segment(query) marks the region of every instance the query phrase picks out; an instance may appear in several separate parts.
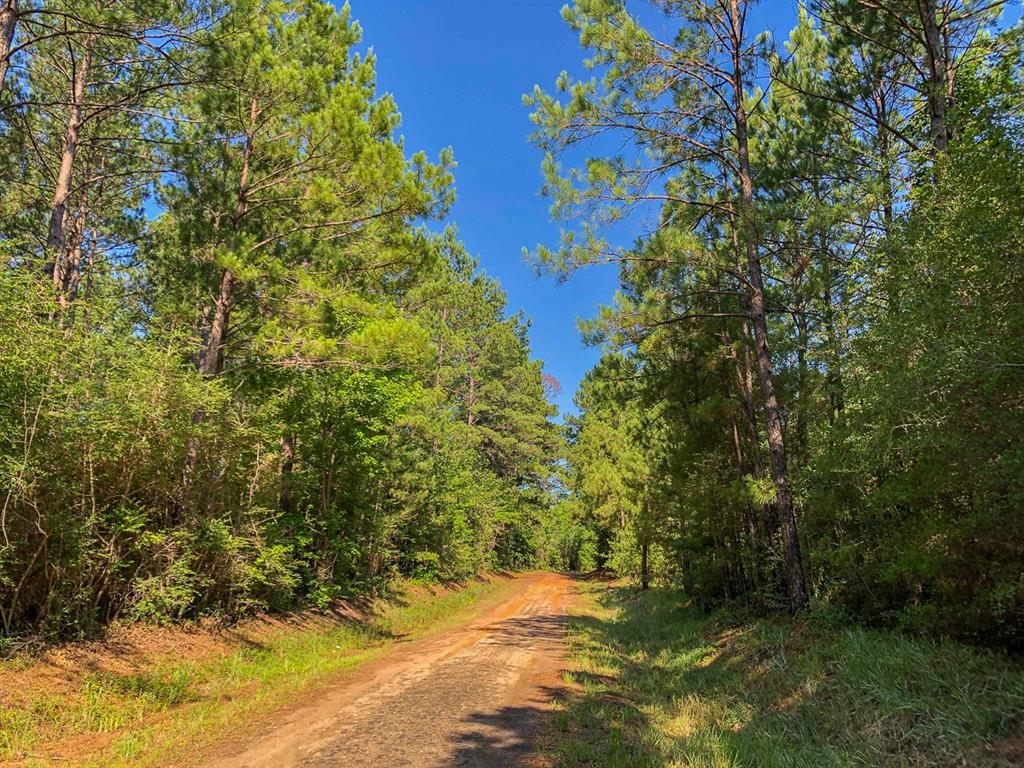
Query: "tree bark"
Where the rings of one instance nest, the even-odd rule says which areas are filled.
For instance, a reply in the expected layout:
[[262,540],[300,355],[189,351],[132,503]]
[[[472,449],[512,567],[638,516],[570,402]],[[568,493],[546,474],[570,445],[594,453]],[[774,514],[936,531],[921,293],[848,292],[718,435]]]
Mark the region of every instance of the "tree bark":
[[85,42],[80,58],[74,67],[67,122],[60,164],[56,178],[51,206],[46,245],[47,250],[52,260],[52,278],[58,294],[62,294],[67,273],[65,254],[66,229],[70,218],[68,212],[68,201],[71,193],[74,165],[79,145],[79,133],[83,119],[85,91],[87,87],[88,71],[90,64],[92,37],[88,37]]
[[13,41],[18,15],[17,0],[0,0],[0,94],[2,94],[7,72],[10,66],[10,53]]
[[737,146],[741,212],[741,223],[744,228],[750,298],[751,320],[755,338],[755,352],[762,392],[763,406],[770,457],[771,472],[776,491],[776,508],[782,532],[785,570],[790,609],[794,612],[805,610],[809,605],[809,595],[803,570],[802,554],[787,467],[787,457],[780,409],[775,389],[767,326],[763,277],[755,226],[751,218],[753,203],[753,183],[750,169],[747,120],[743,92],[742,53],[743,49],[743,19],[738,0],[730,0],[729,11],[733,66],[734,123]]
[[[222,274],[211,317],[208,335],[199,359],[199,372],[211,377],[222,372],[225,358],[224,347],[228,337],[230,317],[236,283],[236,279],[230,268],[225,268]],[[243,152],[237,197],[232,222],[232,232],[240,231],[243,218],[247,212],[252,158],[256,120],[259,114],[257,101],[254,96],[250,101],[250,113]]]
[[938,11],[936,0],[917,0],[918,11],[923,30],[927,65],[928,78],[925,84],[933,149],[937,153],[943,153],[947,150],[949,138],[948,99],[951,94],[951,62],[948,60],[937,17]]
[[223,370],[224,356],[224,347],[227,337],[232,299],[235,286],[235,277],[229,268],[223,271],[214,307],[207,342],[199,361],[199,372],[207,376],[213,376],[218,374]]

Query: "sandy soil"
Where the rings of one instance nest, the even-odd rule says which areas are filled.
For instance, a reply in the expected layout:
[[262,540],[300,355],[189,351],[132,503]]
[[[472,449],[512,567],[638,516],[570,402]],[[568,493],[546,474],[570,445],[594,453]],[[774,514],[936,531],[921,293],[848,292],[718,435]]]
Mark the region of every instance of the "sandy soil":
[[572,581],[565,576],[544,573],[518,577],[515,591],[507,600],[472,623],[430,639],[401,646],[332,688],[319,691],[313,700],[279,713],[244,743],[233,743],[203,764],[209,768],[360,768],[367,765],[378,768],[462,766],[496,768],[534,765],[533,741],[548,718],[551,701],[561,688],[564,622],[573,594]]

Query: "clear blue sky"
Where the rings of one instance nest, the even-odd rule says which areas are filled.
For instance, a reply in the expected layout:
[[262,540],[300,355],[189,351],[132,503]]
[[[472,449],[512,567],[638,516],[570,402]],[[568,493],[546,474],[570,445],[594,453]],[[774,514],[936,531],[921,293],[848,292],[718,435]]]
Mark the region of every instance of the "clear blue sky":
[[532,127],[520,98],[538,83],[548,88],[562,69],[582,75],[582,56],[576,37],[560,19],[561,0],[524,0],[501,2],[482,0],[350,0],[353,17],[362,24],[365,47],[372,47],[377,57],[378,90],[393,93],[403,117],[402,133],[409,151],[423,149],[433,156],[443,147],[452,145],[458,165],[456,172],[457,201],[450,215],[468,249],[479,258],[487,273],[498,278],[507,293],[511,312],[522,308],[532,321],[530,336],[534,355],[543,361],[545,370],[558,379],[564,389],[557,403],[562,410],[569,408],[579,380],[600,354],[582,346],[575,319],[593,314],[597,305],[611,298],[617,284],[615,268],[588,269],[561,286],[553,277],[538,277],[522,257],[523,246],[533,249],[537,243],[557,245],[559,228],[549,220],[548,202],[539,196],[541,154],[527,141]]
[[[582,76],[582,54],[575,36],[560,17],[561,0],[350,0],[353,16],[363,27],[365,47],[372,47],[378,58],[378,88],[394,95],[403,117],[402,133],[409,151],[422,149],[435,158],[441,148],[452,145],[458,165],[456,176],[458,199],[450,216],[470,251],[479,257],[486,272],[498,278],[508,294],[510,310],[524,309],[532,321],[530,336],[534,354],[564,387],[557,403],[562,410],[569,409],[578,382],[599,356],[598,350],[583,347],[577,329],[576,318],[593,316],[598,305],[611,299],[617,283],[615,268],[603,267],[580,272],[563,286],[550,277],[537,278],[522,256],[523,246],[557,245],[559,227],[550,221],[547,201],[540,197],[540,154],[528,141],[531,125],[520,98],[537,84],[549,90],[561,69]],[[779,43],[786,38],[795,18],[795,0],[763,0],[748,20],[751,33],[770,28]]]

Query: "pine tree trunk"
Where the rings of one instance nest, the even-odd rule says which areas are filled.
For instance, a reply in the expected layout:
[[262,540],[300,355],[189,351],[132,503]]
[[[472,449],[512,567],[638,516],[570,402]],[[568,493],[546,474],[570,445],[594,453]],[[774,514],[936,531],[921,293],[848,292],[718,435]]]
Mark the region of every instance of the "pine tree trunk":
[[784,563],[790,608],[794,613],[809,607],[809,596],[803,569],[802,554],[787,467],[787,459],[781,414],[776,393],[769,344],[763,277],[755,226],[751,218],[753,203],[753,184],[750,170],[747,119],[743,97],[742,54],[743,47],[742,18],[738,0],[730,0],[731,39],[733,56],[733,84],[735,133],[737,145],[739,182],[741,198],[741,221],[744,229],[750,296],[750,311],[755,340],[755,353],[761,386],[772,477],[776,492],[776,508],[783,537]]
[[[202,317],[202,345],[197,358],[197,369],[202,376],[213,377],[223,372],[225,359],[225,346],[228,337],[230,317],[236,285],[236,277],[229,268],[224,268],[213,305],[204,309]],[[248,196],[250,184],[250,169],[256,120],[258,113],[256,98],[250,100],[250,111],[235,207],[231,225],[232,231],[237,233],[248,208]],[[181,499],[187,503],[199,457],[199,443],[194,438],[189,441],[181,486]],[[201,409],[193,412],[193,423],[198,425],[204,421],[206,415]],[[180,512],[180,502],[175,509],[175,518]]]
[[894,195],[892,177],[891,146],[891,138],[888,127],[889,111],[883,80],[880,76],[872,89],[876,115],[876,140],[878,147],[880,170],[882,174],[883,216],[884,229],[886,234],[891,231],[894,213],[893,201]]
[[756,408],[754,400],[753,369],[750,350],[753,345],[753,334],[748,322],[744,321],[743,325],[744,339],[742,358],[742,367],[738,364],[736,372],[746,417],[748,433],[752,448],[751,453],[751,464],[754,477],[761,477],[763,467],[760,449],[760,438],[757,420]]
[[69,221],[67,206],[71,191],[75,159],[79,146],[79,133],[82,123],[92,41],[91,37],[86,39],[82,54],[74,69],[66,127],[60,165],[55,182],[48,227],[46,247],[52,261],[52,279],[60,297],[62,296],[67,270],[65,251],[66,228]]
[[223,370],[224,356],[224,347],[227,337],[232,299],[235,285],[235,278],[230,269],[225,269],[222,275],[212,315],[207,342],[199,361],[199,372],[207,376],[213,376],[218,374]]
[[949,137],[948,107],[947,99],[951,93],[951,71],[938,22],[938,10],[936,0],[916,0],[924,34],[928,78],[925,84],[933,149],[938,153],[944,153],[947,149]]
[[10,63],[10,53],[14,36],[18,14],[17,0],[0,0],[0,94],[2,94],[6,76]]
[[[236,277],[229,268],[225,268],[222,275],[212,313],[205,346],[199,357],[199,372],[210,377],[219,374],[223,369],[225,356],[224,347],[228,336],[230,316],[236,284]],[[250,103],[250,111],[234,213],[232,219],[232,231],[236,232],[240,231],[243,219],[248,209],[248,198],[250,183],[251,163],[256,122],[259,113],[256,98],[251,98]]]
[[[72,303],[76,298],[81,280],[84,242],[86,233],[86,226],[89,210],[88,195],[84,189],[79,197],[77,215],[68,217],[68,222],[64,229],[65,241],[62,250],[62,254],[58,263],[62,264],[61,271],[61,282],[56,286],[59,306],[62,312],[67,313]],[[70,313],[65,315],[64,322],[69,326],[73,319]]]

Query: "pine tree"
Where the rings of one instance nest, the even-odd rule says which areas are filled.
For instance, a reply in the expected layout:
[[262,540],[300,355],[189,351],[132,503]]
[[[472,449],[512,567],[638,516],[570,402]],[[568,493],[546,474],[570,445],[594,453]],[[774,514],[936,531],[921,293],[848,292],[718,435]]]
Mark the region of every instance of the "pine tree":
[[[717,279],[696,287],[703,295],[742,296],[742,305],[731,311],[699,311],[674,318],[670,322],[743,315],[749,319],[769,453],[769,466],[775,489],[774,503],[783,537],[786,579],[791,611],[806,609],[809,599],[789,475],[787,451],[768,326],[768,301],[764,279],[762,234],[751,168],[748,90],[765,58],[752,47],[745,26],[746,2],[708,2],[665,3],[660,7],[678,26],[673,40],[655,39],[619,1],[587,0],[566,11],[567,22],[580,33],[581,44],[595,51],[589,66],[603,68],[601,81],[571,83],[564,74],[557,86],[570,97],[563,103],[537,89],[528,101],[536,107],[537,144],[555,154],[612,129],[629,136],[640,154],[635,157],[589,158],[585,171],[561,178],[553,153],[544,160],[556,215],[597,210],[584,222],[582,243],[570,233],[557,254],[541,249],[539,258],[561,271],[608,258],[623,260],[606,242],[600,229],[643,204],[671,204],[699,228],[704,221],[716,220],[734,234],[739,260],[718,265],[718,274],[728,274],[735,286],[721,287]],[[679,223],[663,215],[662,226]]]

